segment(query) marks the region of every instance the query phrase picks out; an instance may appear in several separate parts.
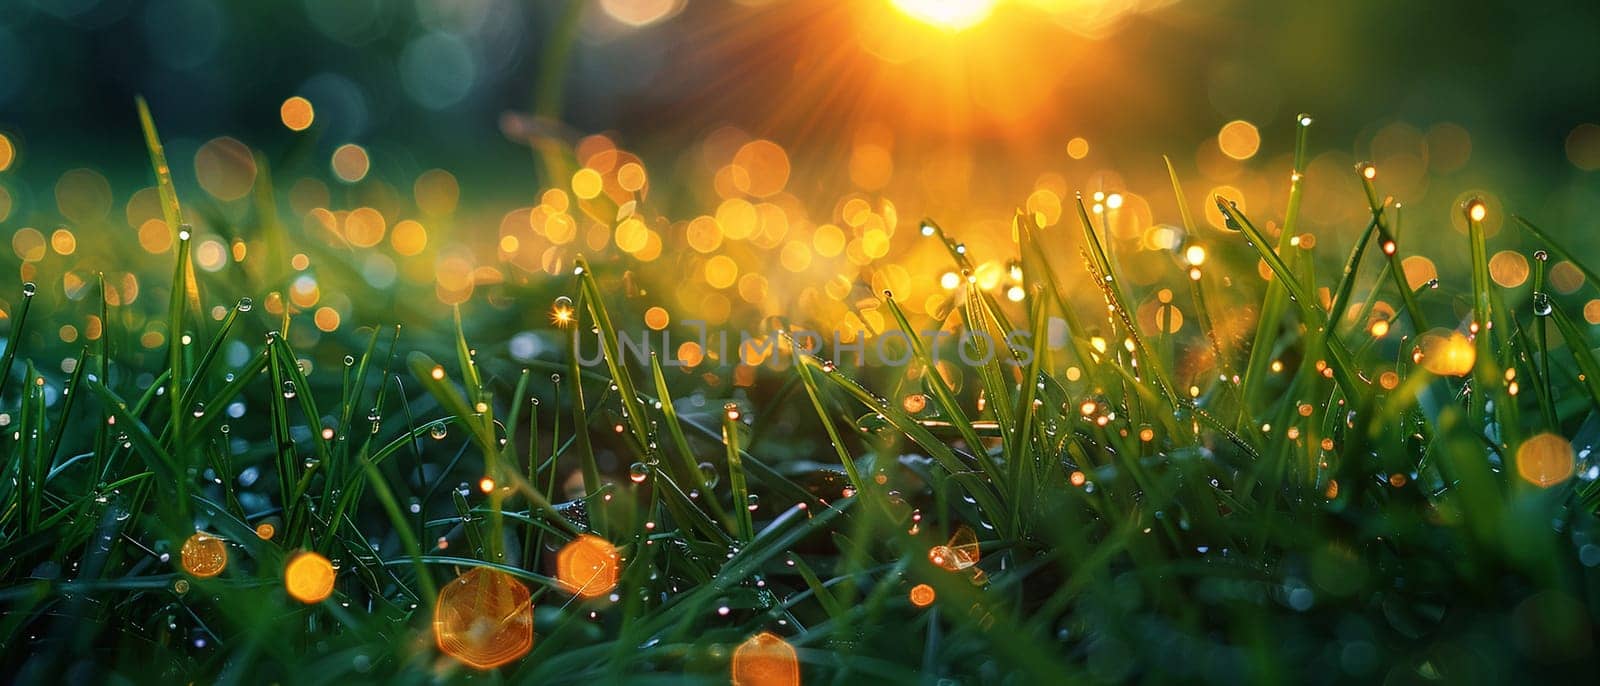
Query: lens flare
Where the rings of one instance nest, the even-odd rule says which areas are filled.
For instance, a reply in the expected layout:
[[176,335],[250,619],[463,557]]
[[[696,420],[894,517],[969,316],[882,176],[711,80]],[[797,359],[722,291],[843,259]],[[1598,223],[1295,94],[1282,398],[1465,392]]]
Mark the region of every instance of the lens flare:
[[901,12],[914,19],[945,30],[958,31],[973,27],[987,19],[997,4],[997,0],[891,0],[892,4]]

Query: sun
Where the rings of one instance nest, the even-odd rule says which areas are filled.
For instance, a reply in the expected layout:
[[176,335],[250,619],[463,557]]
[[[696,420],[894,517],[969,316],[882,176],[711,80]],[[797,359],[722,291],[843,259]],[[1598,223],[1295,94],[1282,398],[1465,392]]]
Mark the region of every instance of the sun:
[[915,19],[948,31],[961,31],[972,27],[984,21],[990,14],[998,0],[891,0],[892,5],[905,14]]

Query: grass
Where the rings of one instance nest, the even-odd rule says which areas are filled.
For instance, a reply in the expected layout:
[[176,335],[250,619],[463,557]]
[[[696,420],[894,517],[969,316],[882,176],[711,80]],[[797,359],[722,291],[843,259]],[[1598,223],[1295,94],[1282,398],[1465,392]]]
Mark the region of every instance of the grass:
[[[474,349],[471,305],[444,329],[382,323],[350,336],[344,361],[305,372],[288,327],[241,298],[216,322],[200,316],[228,287],[195,278],[186,231],[179,233],[164,316],[171,336],[161,360],[119,357],[112,330],[78,352],[63,379],[39,371],[31,284],[12,315],[0,375],[7,434],[0,446],[0,666],[15,679],[175,680],[223,683],[478,680],[537,683],[726,682],[735,646],[766,630],[794,646],[807,683],[1055,683],[1065,681],[1493,681],[1594,672],[1600,489],[1588,451],[1600,429],[1600,366],[1591,350],[1592,326],[1545,290],[1545,259],[1536,259],[1532,288],[1501,288],[1488,276],[1486,231],[1466,207],[1467,238],[1424,242],[1364,175],[1372,217],[1330,282],[1295,240],[1310,118],[1303,118],[1282,230],[1214,198],[1232,233],[1174,263],[1198,325],[1179,333],[1140,324],[1136,295],[1095,211],[1076,203],[1083,273],[1057,269],[1062,239],[1022,213],[1014,218],[1025,298],[1012,306],[967,279],[954,304],[963,329],[992,335],[991,361],[959,368],[960,385],[935,360],[957,359],[952,341],[927,341],[890,292],[878,299],[911,364],[895,369],[841,368],[786,336],[777,345],[789,364],[738,396],[662,365],[631,365],[617,345],[620,264],[582,262],[558,287],[575,298],[578,330],[595,329],[604,342],[604,367],[582,367],[571,354],[519,368],[498,348]],[[485,674],[460,665],[434,648],[431,617],[440,588],[473,566],[502,571],[530,589],[536,639],[529,654]],[[615,593],[584,599],[557,578],[555,550],[582,533],[609,540],[624,561]],[[1225,279],[1262,263],[1269,274],[1250,341],[1215,329],[1238,314],[1210,309]],[[1399,258],[1432,250],[1470,254],[1471,286],[1455,293],[1407,284]],[[331,597],[306,605],[285,594],[284,564],[301,550],[325,555],[338,572]],[[219,577],[185,574],[178,547],[198,529],[226,540],[231,561]],[[138,106],[168,226],[184,217],[149,111]],[[952,572],[929,553],[964,530],[976,533],[977,564]],[[1531,239],[1599,284],[1592,271],[1529,220],[1515,220]],[[922,235],[947,247],[953,270],[971,273],[965,249],[929,220]],[[1200,236],[1175,169],[1171,180],[1189,236]],[[259,214],[283,254],[268,181]],[[1383,300],[1402,303],[1377,336],[1368,323]],[[1429,321],[1476,334],[1465,352]],[[907,592],[918,583],[935,590],[931,606],[913,606]],[[1045,345],[1053,321],[1068,333],[1060,350]],[[1086,285],[1100,302],[1091,308],[1068,294]],[[101,322],[125,321],[102,296]],[[1040,332],[1013,348],[1006,331]],[[246,292],[280,287],[274,272]]]

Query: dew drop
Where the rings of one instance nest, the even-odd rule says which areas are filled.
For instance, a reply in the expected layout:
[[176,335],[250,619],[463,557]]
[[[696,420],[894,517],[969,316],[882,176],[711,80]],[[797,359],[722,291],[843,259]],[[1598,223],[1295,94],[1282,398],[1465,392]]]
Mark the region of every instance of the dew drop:
[[1535,291],[1532,296],[1532,309],[1535,314],[1542,317],[1550,315],[1553,311],[1553,307],[1548,294],[1541,291]]

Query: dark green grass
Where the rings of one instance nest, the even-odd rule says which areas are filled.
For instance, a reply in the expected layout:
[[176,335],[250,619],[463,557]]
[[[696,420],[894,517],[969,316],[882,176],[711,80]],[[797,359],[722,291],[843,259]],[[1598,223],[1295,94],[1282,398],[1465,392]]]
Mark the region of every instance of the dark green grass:
[[[0,442],[0,668],[15,679],[314,683],[467,679],[529,683],[726,682],[733,646],[765,629],[796,646],[808,683],[1047,683],[1138,680],[1216,682],[1491,681],[1594,673],[1598,490],[1588,453],[1600,426],[1600,373],[1577,302],[1546,295],[1542,259],[1529,288],[1499,289],[1486,278],[1487,240],[1474,222],[1466,239],[1425,239],[1366,181],[1372,213],[1347,262],[1331,272],[1291,243],[1304,178],[1297,172],[1279,234],[1219,199],[1229,226],[1193,280],[1173,261],[1193,324],[1177,335],[1142,330],[1133,314],[1137,298],[1093,213],[1077,204],[1083,272],[1048,258],[1064,240],[1016,216],[1027,298],[1015,305],[968,285],[954,303],[968,331],[1045,330],[1058,317],[1070,335],[1063,349],[997,350],[994,363],[964,367],[959,384],[928,370],[935,353],[888,292],[877,305],[914,340],[907,369],[843,369],[805,354],[736,394],[674,370],[630,364],[611,343],[628,299],[612,295],[625,265],[586,262],[551,287],[574,298],[581,321],[608,342],[603,367],[583,368],[569,356],[516,365],[503,344],[472,348],[475,309],[374,326],[297,351],[282,320],[237,297],[281,287],[288,267],[271,263],[246,283],[198,281],[180,240],[163,311],[150,316],[99,305],[107,335],[75,352],[70,374],[42,374],[47,348],[31,292],[12,313],[0,378],[7,433]],[[460,668],[433,648],[430,610],[440,584],[476,564],[512,573],[533,591],[538,639],[527,657],[487,674]],[[626,559],[615,599],[575,600],[551,579],[553,550],[585,531],[613,541]],[[1411,356],[1427,321],[1465,329],[1481,322],[1471,374],[1436,377]],[[1541,431],[1564,435],[1578,452],[1574,477],[1544,489],[1517,477],[1517,447]],[[332,598],[306,607],[283,592],[283,562],[296,550],[317,550],[339,565]],[[1408,288],[1400,256],[1471,254],[1471,287]],[[177,567],[177,547],[197,528],[228,539],[232,563],[217,579],[190,579]],[[1251,283],[1258,259],[1270,270],[1249,341],[1212,328],[1241,315],[1209,306]],[[954,573],[931,565],[927,552],[964,525],[977,532],[983,556],[977,568]],[[171,343],[157,359],[113,347],[140,315],[164,318]],[[148,113],[141,113],[169,226],[183,217]],[[272,242],[289,241],[265,181],[257,216]],[[1389,334],[1375,340],[1364,324],[1378,301],[1398,303]],[[1517,220],[1533,242],[1600,280],[1530,221]],[[930,221],[924,233],[948,246],[953,269],[970,270],[967,255]],[[937,589],[932,607],[912,608],[906,592],[919,582]],[[507,488],[485,496],[474,485],[486,475]],[[910,413],[900,399],[924,393],[927,407]],[[219,322],[203,316],[218,301],[233,306]],[[1072,289],[1098,291],[1096,304],[1071,298]],[[278,529],[269,542],[253,534],[262,521]],[[239,341],[248,355],[218,354]]]

